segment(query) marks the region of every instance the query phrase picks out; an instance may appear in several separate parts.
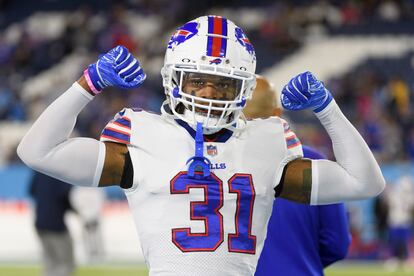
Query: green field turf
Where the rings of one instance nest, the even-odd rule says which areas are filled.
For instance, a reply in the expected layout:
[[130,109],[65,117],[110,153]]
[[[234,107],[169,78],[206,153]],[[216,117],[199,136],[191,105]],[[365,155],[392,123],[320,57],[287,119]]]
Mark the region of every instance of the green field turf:
[[400,269],[394,272],[387,271],[384,267],[382,263],[374,263],[372,264],[338,264],[331,267],[325,270],[325,275],[328,276],[405,276],[414,275],[414,270],[404,271]]
[[[82,266],[77,269],[74,276],[137,276],[143,276],[148,275],[146,267],[139,267],[127,266],[123,267],[119,266],[92,266],[94,267],[86,266]],[[15,265],[0,265],[0,276],[41,276],[41,271],[39,266]]]
[[[331,268],[325,271],[326,276],[405,276],[414,275],[414,271],[406,271],[388,272],[383,268],[381,264],[343,264],[339,265],[335,265]],[[147,275],[147,271],[145,267],[139,266],[123,266],[116,265],[112,266],[82,266],[77,269],[75,276],[142,276]],[[17,265],[0,265],[0,276],[41,276],[39,266]]]

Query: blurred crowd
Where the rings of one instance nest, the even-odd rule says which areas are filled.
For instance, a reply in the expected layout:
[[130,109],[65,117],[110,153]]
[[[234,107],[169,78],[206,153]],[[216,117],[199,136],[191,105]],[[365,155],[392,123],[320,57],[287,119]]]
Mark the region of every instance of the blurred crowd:
[[[390,66],[389,62],[380,63],[376,66],[372,66],[368,63],[341,77],[329,80],[327,86],[333,93],[336,100],[346,115],[358,129],[381,164],[386,164],[396,162],[414,161],[414,122],[413,105],[414,87],[412,78],[404,77],[398,73],[398,67],[393,73],[387,74],[381,71],[381,66]],[[299,124],[299,135],[304,142],[315,146],[332,157],[329,137],[318,127]],[[400,66],[403,60],[394,60],[396,67]],[[414,62],[412,53],[408,61]],[[413,67],[410,67],[410,74],[414,73]]]

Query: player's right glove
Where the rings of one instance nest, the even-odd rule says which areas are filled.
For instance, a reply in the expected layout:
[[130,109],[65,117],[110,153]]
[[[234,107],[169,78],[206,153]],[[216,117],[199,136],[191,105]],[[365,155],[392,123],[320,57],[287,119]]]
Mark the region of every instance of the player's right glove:
[[283,89],[281,93],[281,101],[282,105],[285,109],[292,110],[301,110],[310,108],[317,113],[323,110],[333,99],[330,91],[326,89],[323,83],[317,79],[311,72],[307,71],[298,75],[291,79],[288,83]]
[[125,89],[134,88],[142,84],[146,77],[146,76],[142,69],[138,60],[123,46],[117,46],[108,52],[100,57],[97,62],[90,65],[85,69],[84,74],[88,84],[94,94],[100,93],[105,87],[112,86]]

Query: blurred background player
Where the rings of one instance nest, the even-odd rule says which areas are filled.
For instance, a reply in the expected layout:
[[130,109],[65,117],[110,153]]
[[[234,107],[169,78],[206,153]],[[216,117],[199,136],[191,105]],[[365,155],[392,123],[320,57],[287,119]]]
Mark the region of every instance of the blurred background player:
[[386,263],[386,268],[392,271],[400,268],[407,269],[411,268],[408,261],[409,257],[409,245],[412,238],[414,207],[414,192],[412,180],[409,176],[402,176],[394,185],[390,186],[387,192],[386,197],[388,208],[388,233],[389,247],[391,251],[391,258]]
[[70,203],[69,196],[72,185],[71,185],[35,171],[31,184],[29,193],[33,198],[35,205],[35,228],[41,244],[43,255],[43,276],[72,276],[75,269],[73,242],[65,222],[65,214],[73,209]]
[[104,256],[104,244],[102,234],[101,215],[105,198],[105,192],[101,189],[93,189],[85,187],[75,187],[71,190],[70,197],[70,201],[73,207],[76,211],[81,221],[82,229],[82,244],[85,250],[86,260],[88,262],[94,262],[101,261]]
[[[259,276],[272,275],[276,270],[278,275],[324,275],[323,269],[329,265],[346,257],[350,239],[344,204],[337,204],[314,206],[295,203],[278,197],[273,204],[273,210],[269,222],[267,235],[264,247],[260,257],[255,275]],[[270,116],[280,116],[282,112],[276,90],[263,76],[257,76],[257,85],[243,112],[248,119],[260,118],[266,118]],[[310,147],[302,145],[304,157],[314,159],[324,159],[323,155]]]

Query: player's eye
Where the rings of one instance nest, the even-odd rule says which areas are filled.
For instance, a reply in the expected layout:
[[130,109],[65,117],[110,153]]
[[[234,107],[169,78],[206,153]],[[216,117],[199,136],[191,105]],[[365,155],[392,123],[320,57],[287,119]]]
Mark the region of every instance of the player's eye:
[[226,90],[230,88],[230,84],[227,82],[220,82],[218,83],[217,84],[217,88],[221,89],[222,90]]
[[193,86],[199,88],[203,87],[205,83],[203,80],[199,79],[191,79],[189,82],[191,86]]
[[234,98],[234,97],[237,91],[236,83],[232,81],[224,80],[226,81],[221,81],[216,85],[217,89],[226,94],[227,99]]

